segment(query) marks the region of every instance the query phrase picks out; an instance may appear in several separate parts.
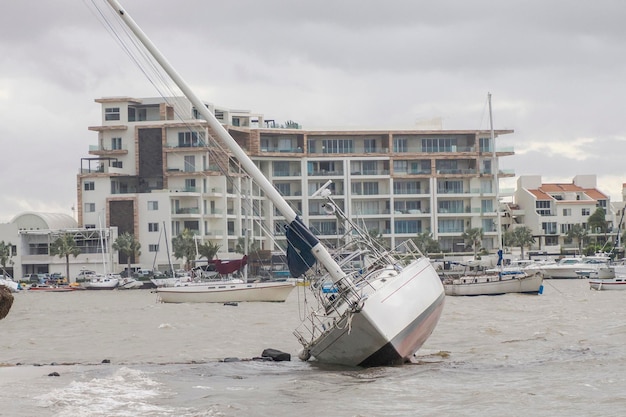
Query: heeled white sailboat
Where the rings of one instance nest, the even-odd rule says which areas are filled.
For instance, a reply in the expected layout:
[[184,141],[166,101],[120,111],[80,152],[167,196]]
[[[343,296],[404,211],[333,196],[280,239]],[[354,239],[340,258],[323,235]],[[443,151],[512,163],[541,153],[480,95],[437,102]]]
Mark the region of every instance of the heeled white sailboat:
[[399,364],[409,359],[423,344],[434,330],[442,312],[445,298],[444,288],[438,275],[428,259],[416,250],[411,251],[408,243],[394,251],[380,249],[362,234],[353,240],[358,249],[357,255],[366,260],[362,269],[350,271],[339,257],[335,259],[303,222],[298,215],[198,97],[193,92],[116,0],[106,0],[114,11],[180,89],[207,122],[219,141],[225,144],[246,172],[259,186],[287,222],[286,233],[288,243],[287,256],[291,277],[298,278],[317,264],[332,289],[326,293],[320,285],[315,293],[319,301],[318,307],[310,309],[308,317],[296,334],[303,347],[300,357],[305,360],[312,356],[318,361],[353,366],[369,366]]

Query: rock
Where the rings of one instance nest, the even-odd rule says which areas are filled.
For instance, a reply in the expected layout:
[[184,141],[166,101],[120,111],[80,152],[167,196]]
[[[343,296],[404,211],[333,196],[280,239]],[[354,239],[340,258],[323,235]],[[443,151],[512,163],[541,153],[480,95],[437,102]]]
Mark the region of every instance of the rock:
[[263,351],[261,357],[266,358],[270,358],[274,361],[290,361],[292,356],[288,353],[280,351],[276,349],[274,349],[268,348]]
[[47,375],[50,377],[55,376],[53,377],[58,377],[61,375],[57,372],[53,372]]
[[0,319],[5,318],[8,314],[11,307],[13,303],[14,298],[10,290],[5,285],[0,285]]
[[240,360],[239,358],[235,357],[228,357],[223,359],[223,362],[239,362]]
[[109,364],[112,362],[108,359],[103,359],[101,363],[104,364]]

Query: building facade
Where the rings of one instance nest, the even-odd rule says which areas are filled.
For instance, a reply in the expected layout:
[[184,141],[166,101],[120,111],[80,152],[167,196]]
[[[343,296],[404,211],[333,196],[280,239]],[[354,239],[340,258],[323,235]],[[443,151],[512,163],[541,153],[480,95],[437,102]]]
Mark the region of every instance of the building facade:
[[[317,235],[331,246],[342,235],[343,227],[333,215],[325,212],[322,199],[310,196],[330,179],[334,197],[342,210],[393,246],[422,233],[431,233],[445,252],[464,251],[463,232],[471,228],[482,228],[484,232],[483,248],[490,250],[497,247],[496,212],[496,171],[499,157],[513,155],[512,149],[494,148],[488,130],[306,131],[293,124],[277,127],[275,122],[249,112],[228,110],[206,105]],[[141,257],[132,260],[135,266],[162,268],[169,262],[165,242],[186,229],[193,231],[199,240],[219,244],[223,253],[234,252],[244,235],[251,237],[262,249],[277,250],[284,245],[283,218],[246,175],[185,98],[141,99],[119,97],[96,99],[102,110],[102,123],[88,129],[97,133],[97,145],[90,147],[90,157],[81,160],[81,171],[77,177],[78,223],[83,228],[98,228],[100,219],[105,219],[105,227],[116,227],[119,234],[130,231],[142,244]],[[513,132],[498,129],[496,137]],[[515,174],[499,170],[499,177]],[[119,265],[127,263],[120,253]]]
[[515,195],[515,206],[510,212],[514,225],[523,225],[531,229],[536,240],[534,251],[550,254],[572,254],[578,252],[578,243],[570,240],[567,235],[573,226],[578,224],[586,228],[588,219],[599,207],[605,211],[609,232],[607,236],[590,231],[589,237],[597,237],[601,239],[614,239],[617,233],[614,229],[617,212],[622,208],[610,203],[610,197],[597,188],[595,175],[578,175],[574,177],[571,183],[543,183],[540,175],[530,175],[518,177]]

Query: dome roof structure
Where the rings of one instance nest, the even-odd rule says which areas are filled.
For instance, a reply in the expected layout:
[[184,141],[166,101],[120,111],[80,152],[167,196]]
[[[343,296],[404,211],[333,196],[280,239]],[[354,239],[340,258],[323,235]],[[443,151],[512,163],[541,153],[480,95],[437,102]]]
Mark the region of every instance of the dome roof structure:
[[16,224],[19,230],[56,230],[77,228],[78,224],[74,218],[66,214],[60,213],[46,213],[26,212],[15,216],[10,223]]

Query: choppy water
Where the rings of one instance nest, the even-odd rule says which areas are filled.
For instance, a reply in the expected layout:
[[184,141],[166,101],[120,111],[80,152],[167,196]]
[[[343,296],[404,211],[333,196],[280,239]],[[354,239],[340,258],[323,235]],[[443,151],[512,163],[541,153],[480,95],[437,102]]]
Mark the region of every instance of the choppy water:
[[[486,297],[448,297],[440,325],[417,356],[418,365],[364,369],[329,367],[297,360],[298,344],[291,331],[299,324],[298,291],[282,304],[240,303],[237,307],[214,304],[158,304],[153,293],[145,290],[113,291],[87,291],[68,293],[18,293],[10,314],[0,322],[0,364],[12,365],[0,367],[0,416],[443,416],[626,416],[626,322],[624,318],[626,292],[590,292],[586,280],[554,280],[544,282],[545,292],[541,296],[513,295]],[[226,363],[218,361],[226,357],[252,358],[270,347],[293,353],[293,362],[272,363],[249,361]],[[59,377],[47,375],[58,371]],[[100,364],[106,358],[111,364]]]

